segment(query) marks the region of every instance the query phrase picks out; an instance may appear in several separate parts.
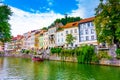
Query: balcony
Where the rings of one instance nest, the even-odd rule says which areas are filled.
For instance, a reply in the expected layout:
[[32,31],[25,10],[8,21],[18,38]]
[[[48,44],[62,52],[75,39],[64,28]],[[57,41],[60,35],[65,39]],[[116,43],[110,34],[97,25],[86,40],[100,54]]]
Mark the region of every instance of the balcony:
[[51,41],[55,40],[55,36],[54,35],[50,35],[49,37],[49,41],[50,39]]

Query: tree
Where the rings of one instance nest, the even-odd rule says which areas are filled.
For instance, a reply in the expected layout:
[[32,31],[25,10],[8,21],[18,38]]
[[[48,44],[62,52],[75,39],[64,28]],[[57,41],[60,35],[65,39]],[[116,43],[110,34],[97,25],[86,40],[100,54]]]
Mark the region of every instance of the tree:
[[11,14],[12,16],[12,13],[10,9],[7,5],[1,5],[0,8],[0,40],[1,42],[5,42],[10,41],[11,37],[11,34],[10,29],[11,31],[10,24],[8,23],[8,19],[9,21]]
[[95,23],[96,29],[98,40],[100,42],[105,42],[109,44],[110,45],[116,44],[118,48],[119,47],[120,47],[119,45],[120,41],[120,0],[100,0],[100,4],[98,6],[95,10],[96,11],[94,23]]
[[53,22],[56,23],[62,23],[64,25],[68,24],[67,23],[79,21],[83,18],[77,17],[67,17],[65,18],[57,19]]
[[43,27],[42,30],[48,30],[48,28],[47,27]]
[[72,44],[75,39],[76,38],[71,35],[73,34],[67,34],[66,40],[67,44]]

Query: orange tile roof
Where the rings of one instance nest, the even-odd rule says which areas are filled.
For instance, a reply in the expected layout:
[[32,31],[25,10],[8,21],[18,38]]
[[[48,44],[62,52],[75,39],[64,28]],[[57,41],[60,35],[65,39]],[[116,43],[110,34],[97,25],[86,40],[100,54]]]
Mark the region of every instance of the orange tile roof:
[[40,34],[42,34],[46,32],[48,31],[46,30],[42,30],[41,29]]
[[78,25],[79,21],[75,22],[68,23],[64,26],[60,27],[63,28],[69,28],[74,27],[78,27]]
[[12,36],[12,40],[20,40],[24,37],[21,35],[17,35],[16,37]]
[[96,18],[94,17],[89,17],[91,18],[87,18],[80,20],[79,24],[80,23],[83,23],[92,21]]

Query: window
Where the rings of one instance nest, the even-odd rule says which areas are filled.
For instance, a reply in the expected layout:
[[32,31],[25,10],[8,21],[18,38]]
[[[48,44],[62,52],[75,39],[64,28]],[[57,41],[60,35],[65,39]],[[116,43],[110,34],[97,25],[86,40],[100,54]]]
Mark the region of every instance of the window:
[[94,29],[91,29],[91,34],[94,34]]
[[88,21],[87,26],[90,27],[90,23]]
[[84,38],[82,37],[80,37],[80,42],[84,41]]
[[66,31],[66,34],[68,34],[68,31]]
[[84,28],[83,27],[82,23],[81,25],[80,23],[80,29]]
[[88,30],[85,30],[85,33],[88,34]]
[[74,33],[77,33],[77,29],[74,29]]
[[72,35],[73,31],[73,30],[70,31]]
[[83,30],[80,30],[80,35],[83,35]]
[[94,40],[95,39],[94,34],[92,37],[91,35],[91,40]]
[[77,40],[77,36],[75,36],[75,40]]
[[61,33],[61,36],[63,36],[63,33]]
[[63,37],[61,41],[63,42]]
[[86,41],[90,40],[89,39],[89,36],[86,36]]
[[83,28],[85,28],[85,22],[83,25]]

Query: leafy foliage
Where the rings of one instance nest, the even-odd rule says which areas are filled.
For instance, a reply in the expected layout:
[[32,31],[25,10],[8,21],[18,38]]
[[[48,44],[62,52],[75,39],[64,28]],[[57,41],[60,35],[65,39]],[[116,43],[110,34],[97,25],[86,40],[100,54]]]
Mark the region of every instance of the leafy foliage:
[[73,34],[67,34],[66,39],[67,44],[72,44],[75,39],[76,38],[71,35]]
[[61,53],[62,48],[52,48],[51,47],[50,52],[53,54],[57,53],[59,56],[60,51]]
[[98,6],[95,10],[96,12],[96,16],[94,21],[96,28],[97,35],[99,43],[100,42],[106,42],[110,44],[118,44],[120,40],[120,0],[100,0],[100,4]]
[[62,23],[64,25],[68,24],[67,23],[79,21],[82,19],[79,17],[68,17],[66,18],[57,19],[53,22],[56,23]]
[[97,56],[99,60],[104,58],[106,59],[110,59],[113,58],[109,55],[107,51],[99,51],[97,55]]
[[10,24],[8,23],[8,19],[9,21],[11,14],[12,16],[12,13],[10,9],[7,5],[4,5],[0,6],[0,41],[3,42],[10,41],[11,37],[11,34],[10,29],[11,31]]
[[43,27],[42,30],[48,30],[48,28],[47,27]]
[[117,49],[116,51],[117,57],[116,55],[117,59],[120,59],[120,49]]
[[[94,54],[95,56],[94,47],[92,46],[84,45],[78,48],[72,49],[63,49],[61,52],[61,56],[63,57],[68,57],[72,56],[75,57],[76,56],[79,64],[80,63],[90,63],[92,61]],[[64,58],[64,59],[65,59],[66,58]]]
[[84,45],[80,47],[79,46],[77,53],[77,58],[79,63],[90,63],[92,60],[92,56],[96,53],[94,51],[94,47],[92,46]]
[[79,21],[83,18],[77,17],[65,17],[67,18],[56,19],[48,28],[55,26],[56,23],[62,23],[64,25],[68,24],[67,23]]

